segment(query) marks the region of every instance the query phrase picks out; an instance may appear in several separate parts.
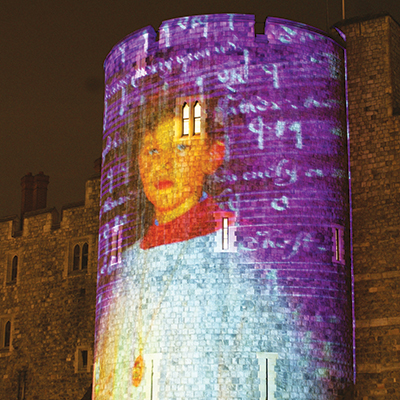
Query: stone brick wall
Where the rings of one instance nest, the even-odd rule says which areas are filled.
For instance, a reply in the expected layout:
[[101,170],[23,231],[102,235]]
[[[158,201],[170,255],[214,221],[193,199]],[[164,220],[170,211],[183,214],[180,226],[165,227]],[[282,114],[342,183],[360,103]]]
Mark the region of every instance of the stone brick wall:
[[[347,37],[349,114],[353,213],[353,245],[355,293],[357,379],[355,398],[359,400],[386,399],[397,399],[400,392],[399,378],[400,362],[399,256],[400,228],[399,190],[400,180],[399,136],[400,132],[400,26],[388,16],[374,17],[347,21],[340,27]],[[0,322],[2,346],[0,350],[0,396],[2,400],[17,399],[24,387],[26,400],[81,399],[91,383],[91,369],[94,329],[99,201],[99,179],[91,179],[87,183],[84,203],[63,208],[61,222],[55,209],[38,210],[25,215],[23,229],[19,232],[20,220],[16,217],[0,219]],[[74,245],[89,243],[89,261],[87,271],[72,271]],[[76,372],[79,368],[77,354],[81,349],[88,349],[88,372]],[[9,348],[4,348],[4,323],[11,320],[11,342]],[[10,277],[13,256],[18,256],[18,273],[14,281]]]
[[391,19],[389,20],[390,28],[390,57],[392,78],[393,110],[393,114],[398,115],[400,114],[400,28],[397,22]]
[[[150,27],[134,32],[113,48],[105,62],[106,75],[98,287],[94,392],[96,400],[113,398],[202,399],[337,400],[352,382],[352,346],[348,214],[347,148],[344,91],[343,48],[313,27],[268,17],[264,35],[254,35],[254,15],[222,14],[179,18],[162,22],[157,42],[155,31]],[[200,132],[185,133],[183,110],[198,101],[204,111]],[[221,247],[221,216],[231,220],[232,247]],[[207,170],[219,151],[220,164]],[[182,187],[188,176],[199,183]],[[164,210],[176,212],[167,222]]]
[[399,153],[400,119],[398,115],[400,88],[400,27],[390,16],[383,15],[369,18],[348,21],[340,27],[347,36],[349,115],[353,213],[353,250],[354,262],[357,372],[356,399],[398,399],[400,391],[399,377],[400,365],[400,304],[399,300],[400,272],[399,268],[400,250],[400,160]]
[[[7,320],[11,320],[11,342],[9,348],[4,348],[4,341],[0,349],[0,398],[4,400],[19,399],[25,389],[25,400],[40,400],[81,399],[91,384],[92,361],[94,333],[95,301],[97,264],[97,245],[99,202],[99,178],[91,178],[86,185],[85,204],[64,207],[60,223],[58,220],[58,213],[53,209],[44,209],[25,213],[22,231],[16,231],[20,221],[16,218],[5,218],[0,221],[0,324]],[[88,268],[72,271],[73,251],[75,243],[85,243],[89,244]],[[88,352],[88,366],[84,372],[77,372],[79,350]],[[18,270],[16,279],[11,281],[7,274],[14,255],[18,255]]]

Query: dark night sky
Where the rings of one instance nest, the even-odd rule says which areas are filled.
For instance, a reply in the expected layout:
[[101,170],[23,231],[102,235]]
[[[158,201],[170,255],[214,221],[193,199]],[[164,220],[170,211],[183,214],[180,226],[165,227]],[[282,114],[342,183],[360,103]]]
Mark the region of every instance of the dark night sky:
[[[239,1],[205,0],[196,1],[171,0],[167,2],[148,0],[142,2],[131,0],[0,0],[0,67],[1,71],[0,110],[1,125],[0,138],[0,217],[20,213],[20,178],[28,172],[35,174],[41,171],[50,176],[48,206],[56,206],[60,211],[61,205],[84,199],[84,182],[94,173],[93,162],[101,153],[102,120],[103,112],[103,61],[113,46],[130,33],[150,24],[157,30],[163,20],[194,14],[235,13],[255,14],[257,22],[264,22],[267,15],[295,20],[327,30],[327,5],[330,26],[341,19],[341,0],[282,0],[278,1],[246,0]],[[381,12],[388,12],[400,22],[400,0],[346,0],[346,18]]]

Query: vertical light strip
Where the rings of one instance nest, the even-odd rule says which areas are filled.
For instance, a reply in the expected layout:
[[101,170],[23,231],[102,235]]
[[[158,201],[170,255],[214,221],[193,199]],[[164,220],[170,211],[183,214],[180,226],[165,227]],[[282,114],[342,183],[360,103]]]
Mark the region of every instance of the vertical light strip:
[[156,353],[152,354],[144,354],[143,356],[145,365],[150,366],[145,369],[145,375],[146,387],[145,385],[146,400],[159,400],[159,389],[160,369],[160,365],[162,354],[160,353]]
[[182,108],[182,136],[186,136],[189,135],[189,105],[185,102]]
[[340,261],[340,255],[341,257],[340,250],[340,240],[339,229],[337,228],[335,228],[335,255],[336,261]]
[[266,391],[265,395],[266,393],[265,399],[268,400],[268,358],[266,358],[266,362],[265,366],[266,365],[265,377],[266,385],[265,383],[266,389]]
[[227,250],[229,246],[229,220],[227,217],[223,217],[222,220],[222,248],[223,250]]
[[259,352],[257,355],[259,366],[259,371],[258,375],[260,380],[259,390],[260,394],[260,400],[275,400],[276,382],[276,376],[275,367],[278,354],[276,353]]
[[201,133],[201,106],[199,102],[197,101],[196,100],[193,110],[193,134],[196,135]]

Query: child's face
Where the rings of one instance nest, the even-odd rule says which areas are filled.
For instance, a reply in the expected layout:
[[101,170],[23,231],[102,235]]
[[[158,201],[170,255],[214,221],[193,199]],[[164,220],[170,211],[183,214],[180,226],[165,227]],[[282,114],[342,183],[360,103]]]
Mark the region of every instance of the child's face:
[[181,138],[177,136],[174,130],[174,123],[172,119],[161,122],[153,131],[146,131],[139,155],[139,162],[140,174],[143,184],[145,193],[149,201],[154,205],[157,219],[161,224],[171,221],[189,210],[198,203],[201,196],[205,175],[212,172],[216,169],[212,159],[212,148],[204,137],[199,136]]

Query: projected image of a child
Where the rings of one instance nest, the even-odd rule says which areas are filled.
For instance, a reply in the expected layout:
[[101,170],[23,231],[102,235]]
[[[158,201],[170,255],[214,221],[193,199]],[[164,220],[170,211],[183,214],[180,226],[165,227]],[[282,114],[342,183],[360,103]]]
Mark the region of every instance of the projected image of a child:
[[203,191],[205,177],[214,173],[223,162],[225,150],[224,143],[199,132],[183,135],[178,127],[180,123],[172,118],[164,118],[154,128],[146,130],[139,154],[139,168],[145,194],[148,200],[153,204],[155,213],[153,222],[141,243],[141,248],[144,249],[166,244],[183,241],[214,232],[221,227],[219,219],[214,215],[220,211],[214,200]]
[[[220,208],[213,194],[219,193],[221,189],[215,179],[215,172],[224,164],[225,150],[222,124],[213,120],[200,129],[182,133],[182,120],[171,112],[172,107],[165,107],[158,113],[149,113],[147,118],[132,125],[132,133],[136,134],[132,152],[134,183],[138,184],[136,201],[132,203],[138,217],[134,226],[140,226],[141,232],[137,234],[135,242],[124,251],[125,277],[114,284],[113,289],[115,301],[108,307],[107,322],[101,322],[110,329],[101,336],[97,346],[109,349],[110,361],[95,360],[95,388],[98,398],[129,398],[142,399],[152,392],[153,383],[161,386],[155,389],[165,394],[166,398],[176,398],[173,392],[177,387],[175,371],[185,357],[187,348],[193,348],[201,344],[201,355],[193,363],[193,373],[204,378],[208,382],[219,376],[221,354],[231,354],[221,349],[221,343],[214,339],[208,344],[206,334],[218,336],[223,329],[221,322],[227,320],[234,331],[241,332],[243,323],[243,313],[241,309],[236,313],[225,311],[232,297],[236,303],[242,294],[250,292],[243,287],[240,274],[232,270],[234,254],[222,246],[222,219],[228,220],[228,226],[235,225],[235,213]],[[178,318],[176,324],[171,325],[168,304],[174,304],[174,309]],[[206,358],[206,352],[216,355],[207,365],[202,360]],[[213,304],[213,313],[205,313],[205,304]],[[195,277],[200,265],[203,270],[201,282]],[[207,256],[200,250],[206,247],[214,249]],[[196,326],[189,335],[184,334],[190,326]],[[220,282],[230,282],[227,291]]]

